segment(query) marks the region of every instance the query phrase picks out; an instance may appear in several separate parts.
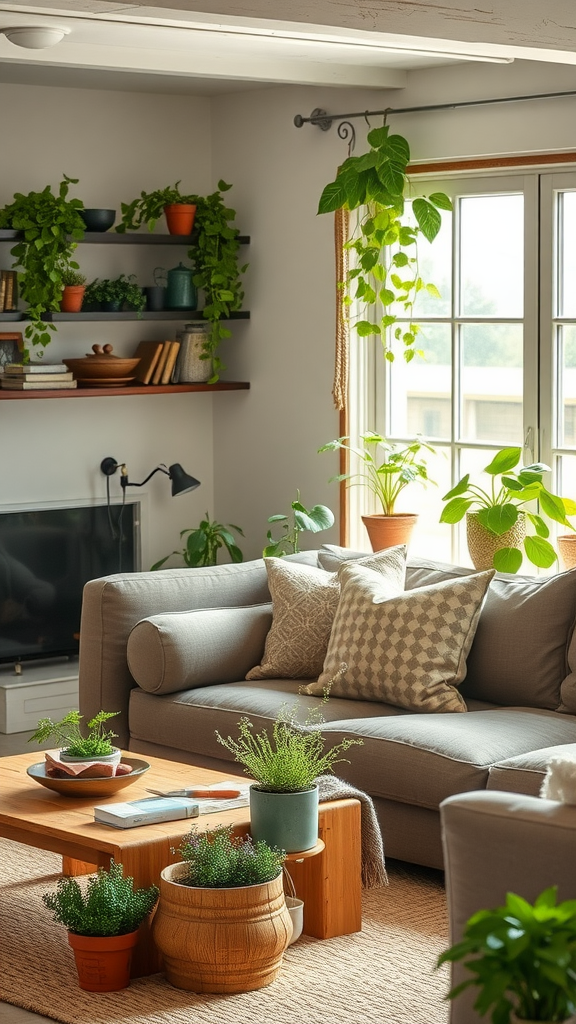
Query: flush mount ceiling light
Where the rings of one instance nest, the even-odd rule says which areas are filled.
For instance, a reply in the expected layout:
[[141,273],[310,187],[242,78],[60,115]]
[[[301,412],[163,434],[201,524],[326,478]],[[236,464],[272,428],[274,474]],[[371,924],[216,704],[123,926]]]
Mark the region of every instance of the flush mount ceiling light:
[[29,26],[27,27],[9,27],[0,29],[0,34],[4,34],[10,42],[20,47],[30,49],[41,49],[48,48],[55,45],[63,40],[70,30],[68,29],[44,26]]

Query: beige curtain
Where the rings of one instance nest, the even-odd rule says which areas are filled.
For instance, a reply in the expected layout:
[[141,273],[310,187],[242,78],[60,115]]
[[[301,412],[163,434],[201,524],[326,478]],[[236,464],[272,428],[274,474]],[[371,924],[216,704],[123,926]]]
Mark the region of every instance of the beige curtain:
[[348,390],[349,356],[349,319],[347,313],[347,307],[343,306],[343,285],[347,276],[349,261],[349,253],[344,248],[344,244],[349,238],[349,212],[345,210],[336,210],[334,223],[335,237],[336,300],[336,330],[334,379],[332,393],[336,409],[342,412],[346,410]]

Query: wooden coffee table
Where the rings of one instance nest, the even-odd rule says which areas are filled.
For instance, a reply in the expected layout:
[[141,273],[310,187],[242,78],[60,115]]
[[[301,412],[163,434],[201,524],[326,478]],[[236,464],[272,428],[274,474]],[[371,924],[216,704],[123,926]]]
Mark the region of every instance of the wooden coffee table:
[[[111,859],[122,864],[126,875],[133,876],[137,888],[159,883],[160,870],[179,859],[172,851],[193,825],[209,827],[231,823],[240,835],[249,831],[249,813],[246,807],[183,820],[122,830],[96,823],[93,814],[93,805],[147,797],[147,788],[165,791],[201,784],[211,784],[236,777],[234,771],[223,773],[151,757],[146,757],[152,768],[131,786],[109,798],[73,798],[55,793],[34,782],[26,773],[27,767],[41,760],[42,755],[37,752],[0,758],[0,837],[63,855],[64,874],[85,874],[101,866],[108,867]],[[304,933],[324,939],[361,930],[360,802],[352,799],[320,803],[319,832],[325,848],[317,855],[290,862],[290,871],[298,897],[304,901]],[[149,933],[149,922],[144,922],[133,960],[132,976],[151,974],[161,969],[159,955]]]

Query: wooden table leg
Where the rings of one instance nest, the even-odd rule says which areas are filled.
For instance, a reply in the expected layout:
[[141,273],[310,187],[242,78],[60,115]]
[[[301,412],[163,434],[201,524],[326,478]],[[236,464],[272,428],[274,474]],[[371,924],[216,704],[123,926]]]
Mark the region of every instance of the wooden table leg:
[[62,858],[62,874],[65,876],[79,876],[94,873],[97,871],[97,864],[81,861],[70,857],[64,856]]
[[319,834],[326,848],[317,856],[298,862],[291,862],[288,867],[296,889],[297,896],[304,901],[304,934],[324,939],[361,931],[361,822],[359,801],[350,799],[319,804]]
[[[124,848],[118,851],[114,859],[123,865],[125,876],[132,876],[134,880],[134,888],[148,887],[154,884],[158,885],[160,873],[168,865],[180,859],[171,853],[171,844],[168,839],[157,843],[144,843],[139,846]],[[162,970],[161,955],[152,939],[151,928],[153,915],[151,915],[141,924],[138,944],[135,948],[132,960],[131,977],[137,977],[152,974]]]

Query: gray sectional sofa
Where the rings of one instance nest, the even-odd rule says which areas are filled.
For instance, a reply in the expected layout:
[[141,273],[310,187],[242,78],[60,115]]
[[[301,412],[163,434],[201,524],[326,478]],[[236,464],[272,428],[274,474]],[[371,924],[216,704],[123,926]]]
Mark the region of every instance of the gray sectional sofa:
[[[372,796],[382,826],[387,856],[433,867],[443,867],[439,806],[449,796],[475,790],[500,790],[537,795],[550,753],[559,746],[576,742],[576,570],[545,578],[496,576],[491,583],[468,659],[467,677],[460,688],[469,710],[464,714],[422,714],[374,701],[330,698],[324,709],[326,737],[335,742],[347,734],[362,737],[363,745],[349,748],[349,762],[338,765],[338,774]],[[303,720],[320,698],[299,695],[303,679],[244,680],[247,670],[260,661],[272,616],[265,564],[260,560],[197,570],[180,569],[111,576],[87,583],[84,593],[80,651],[80,711],[90,717],[101,708],[121,711],[114,723],[122,745],[131,751],[228,771],[240,771],[214,733],[235,734],[239,717],[248,714],[257,729],[270,725],[282,704],[298,699]],[[409,558],[405,589],[417,588],[470,573],[469,569]],[[334,572],[344,559],[362,554],[329,546],[290,558]]]

